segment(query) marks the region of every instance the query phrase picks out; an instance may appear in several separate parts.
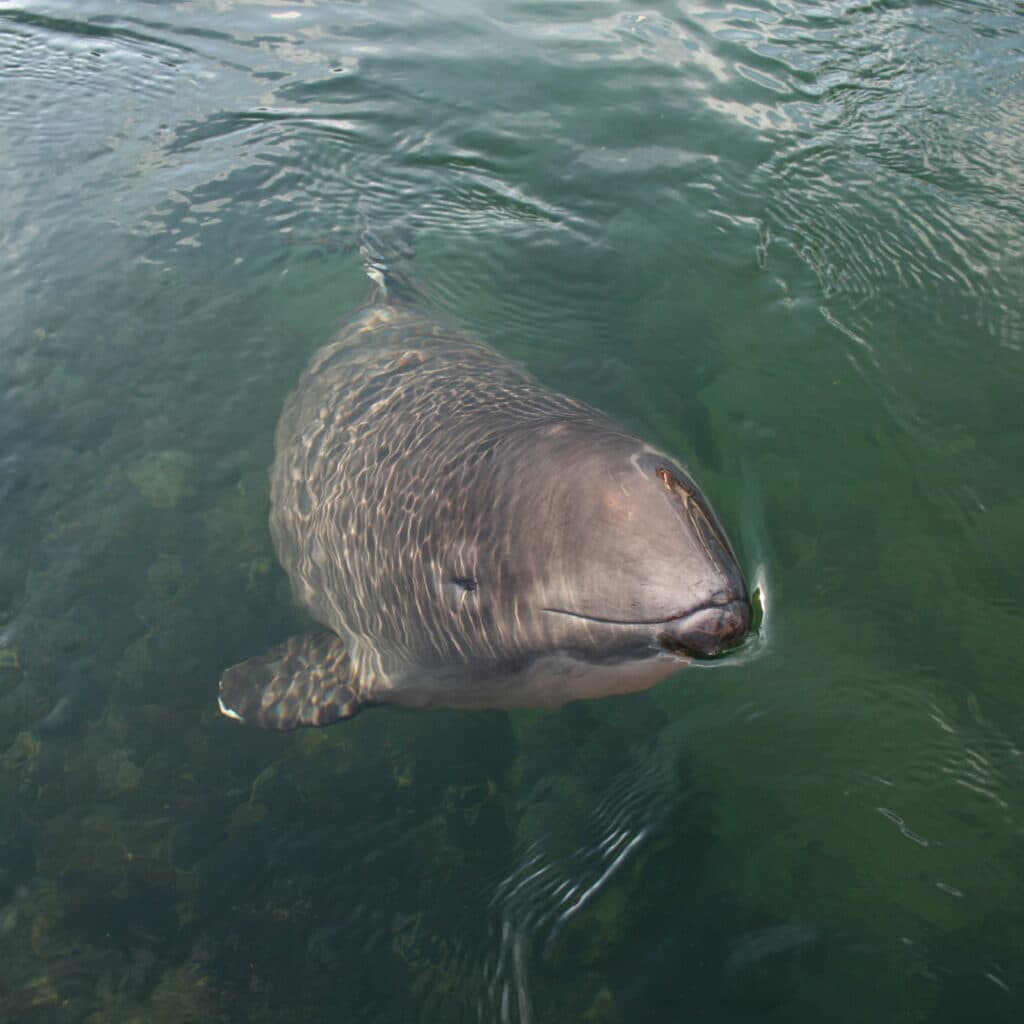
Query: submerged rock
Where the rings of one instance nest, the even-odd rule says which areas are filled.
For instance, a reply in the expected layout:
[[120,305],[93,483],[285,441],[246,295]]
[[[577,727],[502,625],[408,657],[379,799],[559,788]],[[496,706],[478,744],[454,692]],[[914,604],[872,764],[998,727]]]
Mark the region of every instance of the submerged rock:
[[786,923],[756,930],[743,935],[734,945],[723,967],[723,992],[732,1006],[751,1012],[761,1012],[773,1009],[791,997],[798,986],[800,970],[811,953],[820,947],[821,935],[817,929],[798,923]]
[[174,508],[184,498],[194,493],[193,477],[193,458],[186,452],[173,448],[146,454],[128,471],[129,478],[148,503],[155,508],[162,509]]

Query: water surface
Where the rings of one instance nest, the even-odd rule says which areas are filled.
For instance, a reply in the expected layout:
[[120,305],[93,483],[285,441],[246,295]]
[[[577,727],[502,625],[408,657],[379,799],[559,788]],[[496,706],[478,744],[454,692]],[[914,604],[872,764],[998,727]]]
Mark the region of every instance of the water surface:
[[[0,5],[0,1021],[734,1021],[1018,1021],[1024,1008],[1024,699],[1021,687],[1024,491],[1024,9],[1016,2],[459,2],[49,2]],[[542,713],[368,713],[336,729],[280,737],[239,729],[215,713],[221,669],[305,626],[269,547],[266,474],[278,410],[309,355],[369,292],[354,246],[364,227],[398,223],[415,238],[417,274],[432,300],[552,386],[586,399],[686,461],[711,497],[768,604],[758,658],[681,674],[649,693]]]

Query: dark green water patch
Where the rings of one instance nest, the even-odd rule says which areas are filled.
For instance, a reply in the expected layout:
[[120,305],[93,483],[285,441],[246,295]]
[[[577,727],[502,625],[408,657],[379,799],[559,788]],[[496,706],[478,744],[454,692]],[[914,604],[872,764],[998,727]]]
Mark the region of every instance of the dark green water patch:
[[[1024,357],[1019,4],[664,4],[156,4],[47,1],[0,10],[2,152],[0,384],[0,1021],[587,1021],[1012,1021],[1022,1016],[1024,705],[1019,684]],[[267,474],[279,408],[313,349],[369,294],[356,247],[365,225],[398,225],[414,239],[416,272],[428,299],[552,385],[593,403],[687,462],[712,499],[765,603],[755,655],[686,671],[649,693],[546,712],[438,714],[373,711],[332,730],[277,737],[243,730],[216,713],[216,682],[223,668],[309,626],[291,600],[267,531]]]

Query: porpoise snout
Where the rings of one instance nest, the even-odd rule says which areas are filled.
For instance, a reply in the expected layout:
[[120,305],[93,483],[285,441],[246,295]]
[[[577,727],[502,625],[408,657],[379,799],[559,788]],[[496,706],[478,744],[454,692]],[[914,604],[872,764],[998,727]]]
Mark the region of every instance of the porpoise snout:
[[720,603],[709,603],[675,619],[669,620],[658,637],[659,643],[670,652],[696,658],[712,658],[739,644],[750,630],[752,622],[752,611],[749,598],[745,594]]

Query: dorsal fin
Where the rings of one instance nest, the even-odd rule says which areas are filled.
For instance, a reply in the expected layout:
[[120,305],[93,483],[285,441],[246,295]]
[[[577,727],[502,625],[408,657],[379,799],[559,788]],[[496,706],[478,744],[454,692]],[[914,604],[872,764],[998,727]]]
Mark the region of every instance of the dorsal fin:
[[372,304],[420,305],[427,302],[427,297],[413,275],[415,252],[412,240],[412,230],[407,222],[393,221],[381,228],[365,226],[360,235],[359,250],[365,271],[373,284]]

